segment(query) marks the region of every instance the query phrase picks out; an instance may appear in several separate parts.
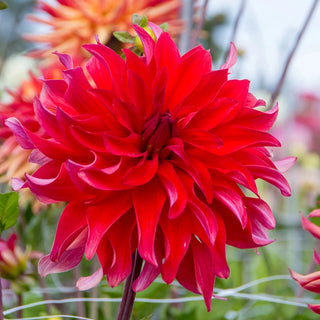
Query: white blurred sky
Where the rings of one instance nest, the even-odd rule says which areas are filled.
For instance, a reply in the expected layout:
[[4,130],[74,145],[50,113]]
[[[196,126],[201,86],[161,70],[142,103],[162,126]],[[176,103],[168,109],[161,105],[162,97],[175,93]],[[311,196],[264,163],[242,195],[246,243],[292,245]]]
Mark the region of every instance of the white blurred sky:
[[[278,80],[283,68],[286,59],[296,39],[297,35],[314,0],[247,0],[235,41],[236,46],[245,50],[246,54],[240,63],[235,67],[234,71],[244,78],[255,80],[257,85],[262,84],[272,90]],[[295,55],[287,76],[285,90],[303,91],[310,90],[320,93],[320,3],[319,3]],[[208,14],[213,14],[224,12],[228,15],[230,23],[219,31],[219,43],[226,49],[231,37],[232,29],[241,1],[237,0],[209,0]]]

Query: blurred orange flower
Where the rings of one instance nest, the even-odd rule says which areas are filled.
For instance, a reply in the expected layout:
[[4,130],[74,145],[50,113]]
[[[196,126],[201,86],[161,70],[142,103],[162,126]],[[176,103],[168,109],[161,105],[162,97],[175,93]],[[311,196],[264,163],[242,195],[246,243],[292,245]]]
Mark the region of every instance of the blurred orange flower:
[[[46,43],[46,48],[37,49],[32,52],[31,55],[38,58],[50,59],[52,52],[56,50],[60,53],[67,53],[76,58],[79,54],[86,57],[87,53],[80,47],[85,43],[91,43],[96,42],[94,38],[97,34],[102,43],[107,45],[112,48],[116,45],[117,41],[113,36],[113,32],[118,31],[128,31],[132,23],[131,18],[133,14],[145,15],[157,25],[168,21],[170,34],[175,38],[183,31],[183,21],[179,18],[181,5],[181,0],[169,0],[165,1],[157,0],[80,0],[76,1],[72,0],[56,0],[55,4],[51,5],[45,1],[38,0],[38,7],[42,13],[45,12],[47,16],[31,14],[28,19],[53,27],[48,33],[42,34],[33,34],[25,35],[25,39],[35,42]],[[135,31],[131,28],[131,32]]]

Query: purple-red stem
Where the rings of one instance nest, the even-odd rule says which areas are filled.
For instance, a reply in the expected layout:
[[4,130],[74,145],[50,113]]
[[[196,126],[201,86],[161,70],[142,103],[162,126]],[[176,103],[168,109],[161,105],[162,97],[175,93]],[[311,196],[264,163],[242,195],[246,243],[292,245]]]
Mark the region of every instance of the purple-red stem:
[[137,251],[136,251],[133,256],[132,260],[132,269],[130,274],[126,281],[123,295],[118,314],[117,320],[129,320],[131,315],[135,298],[136,294],[137,293],[132,290],[132,285],[135,280],[139,275],[141,271],[142,263],[143,261]]

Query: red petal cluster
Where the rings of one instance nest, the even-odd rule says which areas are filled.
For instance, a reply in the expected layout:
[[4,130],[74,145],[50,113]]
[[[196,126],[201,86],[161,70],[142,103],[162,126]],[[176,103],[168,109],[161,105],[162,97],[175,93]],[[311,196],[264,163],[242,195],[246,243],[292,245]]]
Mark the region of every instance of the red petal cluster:
[[[320,270],[306,275],[302,275],[292,270],[290,270],[291,275],[294,280],[298,282],[300,286],[306,290],[314,292],[320,294]],[[302,225],[304,229],[311,233],[311,235],[320,240],[320,227],[313,223],[303,216],[302,217]],[[314,313],[320,314],[320,304],[314,305],[309,304],[308,306]],[[309,214],[309,218],[316,217],[320,217],[320,209],[316,209]],[[314,249],[314,255],[313,253],[314,261],[320,266],[320,256]]]
[[[105,274],[110,286],[116,286],[128,276],[131,270],[131,256],[136,249],[145,262],[142,272],[133,285],[134,291],[144,290],[160,273],[165,283],[170,283],[176,278],[186,289],[203,295],[209,310],[216,276],[226,278],[230,274],[225,253],[227,244],[240,248],[255,248],[269,244],[268,230],[274,228],[275,221],[269,206],[260,198],[255,181],[260,178],[274,185],[286,196],[290,196],[290,187],[271,159],[267,147],[277,147],[281,144],[268,131],[276,119],[277,107],[265,113],[255,108],[265,103],[249,93],[249,80],[228,80],[229,68],[235,63],[236,51],[233,45],[227,62],[220,70],[212,71],[210,53],[199,46],[181,56],[169,35],[151,24],[157,37],[156,43],[141,27],[135,26],[144,46],[145,56],[139,57],[129,50],[124,50],[125,60],[110,49],[98,43],[83,46],[94,56],[86,65],[87,73],[80,66],[63,71],[63,80],[45,80],[41,96],[33,102],[39,124],[49,137],[43,137],[13,118],[7,120],[7,124],[14,132],[23,147],[33,149],[32,161],[37,161],[42,167],[31,176],[26,174],[26,182],[15,180],[15,187],[29,187],[38,199],[46,203],[65,201],[69,202],[60,218],[51,254],[41,260],[40,269],[41,275],[68,270],[76,266],[84,255],[90,260],[96,253],[102,267],[94,275],[78,280],[78,286],[83,289],[95,285]],[[246,188],[253,195],[247,197]]]

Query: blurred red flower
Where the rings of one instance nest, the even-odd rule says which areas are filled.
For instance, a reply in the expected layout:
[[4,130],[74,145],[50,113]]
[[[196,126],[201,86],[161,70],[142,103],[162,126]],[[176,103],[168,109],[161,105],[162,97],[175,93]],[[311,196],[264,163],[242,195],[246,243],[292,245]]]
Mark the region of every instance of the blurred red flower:
[[[294,271],[289,269],[293,279],[298,282],[300,286],[306,290],[314,292],[320,294],[320,270],[306,275],[302,275]],[[320,241],[320,227],[313,223],[303,216],[302,217],[302,224],[303,228],[312,234],[316,238]],[[308,304],[309,309],[318,314],[320,314],[320,304],[314,305]],[[309,215],[310,218],[315,217],[320,217],[320,208],[312,211]],[[314,261],[320,266],[320,256],[314,249]]]
[[[225,278],[230,275],[225,253],[227,244],[240,248],[255,248],[269,244],[268,230],[274,228],[275,221],[268,204],[260,198],[255,181],[260,178],[276,186],[284,196],[290,196],[290,187],[277,167],[289,167],[295,159],[288,158],[274,164],[266,147],[279,147],[279,142],[268,131],[276,119],[277,106],[266,113],[255,108],[265,104],[249,93],[249,80],[228,80],[228,73],[236,58],[236,48],[232,45],[228,61],[218,70],[212,71],[210,53],[199,46],[181,56],[169,35],[153,24],[149,24],[156,36],[157,42],[140,27],[134,26],[143,43],[144,56],[139,57],[127,49],[124,50],[125,60],[101,43],[83,46],[94,56],[87,64],[88,77],[81,67],[72,68],[65,54],[59,57],[68,69],[63,74],[63,80],[45,80],[40,98],[34,102],[36,116],[47,137],[42,136],[13,118],[6,120],[7,124],[14,132],[20,145],[33,151],[31,160],[42,166],[32,175],[26,175],[26,181],[14,180],[15,189],[29,187],[39,200],[47,203],[69,201],[60,219],[51,253],[40,261],[39,270],[42,275],[69,270],[79,264],[84,254],[90,260],[96,253],[102,267],[91,276],[78,280],[78,287],[84,289],[95,286],[105,274],[110,286],[116,286],[130,274],[132,266],[131,257],[136,248],[145,262],[142,272],[132,286],[135,291],[144,290],[160,273],[165,283],[170,283],[176,278],[186,289],[203,295],[208,309],[210,309],[215,277]],[[247,196],[244,190],[249,190],[253,196]]]

